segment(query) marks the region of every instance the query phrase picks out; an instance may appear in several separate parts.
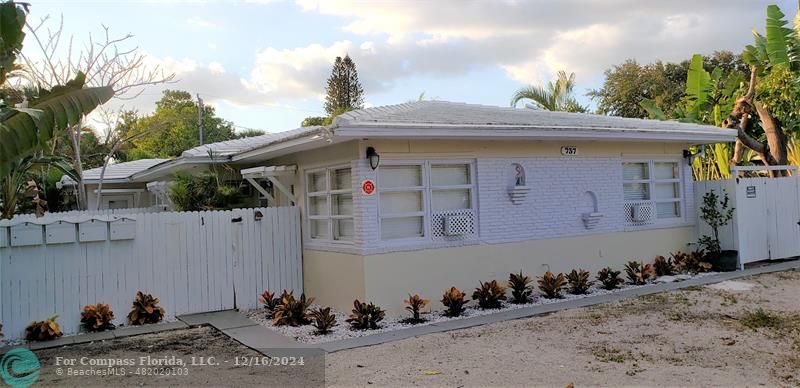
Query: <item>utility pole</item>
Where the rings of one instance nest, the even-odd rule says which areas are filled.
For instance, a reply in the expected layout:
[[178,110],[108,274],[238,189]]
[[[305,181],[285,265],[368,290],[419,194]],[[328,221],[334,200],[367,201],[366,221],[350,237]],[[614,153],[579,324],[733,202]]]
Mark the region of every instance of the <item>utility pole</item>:
[[198,102],[198,119],[199,137],[199,141],[200,145],[204,145],[204,106],[202,98],[200,97],[198,92],[197,96]]

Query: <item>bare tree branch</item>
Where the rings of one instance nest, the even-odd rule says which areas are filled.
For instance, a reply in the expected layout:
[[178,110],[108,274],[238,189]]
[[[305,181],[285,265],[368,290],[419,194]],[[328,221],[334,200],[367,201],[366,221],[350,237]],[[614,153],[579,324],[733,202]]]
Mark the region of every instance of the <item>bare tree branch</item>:
[[[82,72],[85,76],[85,86],[113,86],[115,99],[124,100],[136,98],[149,86],[174,82],[175,74],[166,72],[160,65],[147,66],[145,55],[138,51],[138,47],[131,44],[134,35],[113,36],[107,26],[102,25],[102,40],[96,40],[93,35],[89,34],[86,44],[78,50],[74,50],[74,37],[69,36],[66,54],[60,48],[64,33],[63,15],[55,29],[51,30],[48,23],[50,16],[40,19],[38,24],[26,24],[29,34],[33,36],[38,50],[36,56],[19,55],[30,72],[30,77],[34,84],[47,88],[66,83]],[[67,129],[72,141],[74,156],[73,166],[82,177],[82,157],[80,151],[81,131],[82,125],[77,125]],[[79,181],[78,190],[79,206],[83,209],[87,208],[85,188]]]

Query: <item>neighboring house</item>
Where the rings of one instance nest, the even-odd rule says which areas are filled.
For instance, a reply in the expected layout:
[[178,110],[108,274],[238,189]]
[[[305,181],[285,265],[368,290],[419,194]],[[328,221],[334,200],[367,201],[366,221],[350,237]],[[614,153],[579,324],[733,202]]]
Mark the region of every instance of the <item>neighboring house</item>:
[[[106,167],[103,177],[103,183],[100,209],[138,208],[151,206],[152,202],[151,197],[146,191],[146,182],[131,181],[131,176],[146,169],[167,161],[167,159],[143,159],[124,163],[110,164]],[[82,181],[86,187],[88,209],[97,209],[98,194],[97,196],[102,167],[83,171]]]
[[[319,127],[309,127],[294,130],[202,145],[183,152],[180,157],[173,159],[144,159],[108,165],[103,180],[101,202],[101,209],[118,208],[144,208],[156,206],[170,208],[170,203],[166,191],[167,183],[173,179],[175,173],[181,171],[197,172],[208,171],[211,164],[233,164],[232,156],[257,148],[264,147],[277,142],[287,141],[308,132],[317,131]],[[95,168],[83,172],[83,182],[87,189],[88,205],[91,210],[96,208],[100,178],[102,168]],[[250,185],[243,185],[254,198],[254,204],[264,197],[255,190],[250,190]],[[234,169],[234,175],[229,177],[231,181],[242,181]]]
[[[538,276],[545,271],[562,272],[579,267],[594,271],[606,266],[621,268],[627,260],[653,261],[654,256],[688,248],[695,239],[696,216],[689,145],[735,141],[736,131],[711,126],[537,110],[505,108],[436,101],[425,101],[353,111],[337,117],[331,127],[300,128],[247,149],[229,152],[224,160],[241,168],[244,179],[273,183],[271,204],[300,206],[303,222],[303,266],[305,290],[322,304],[348,310],[354,299],[369,300],[398,313],[408,293],[417,293],[436,301],[446,287],[455,286],[469,291],[481,280],[506,280],[509,273],[521,271]],[[182,157],[133,174],[130,181],[139,182],[181,162]]]

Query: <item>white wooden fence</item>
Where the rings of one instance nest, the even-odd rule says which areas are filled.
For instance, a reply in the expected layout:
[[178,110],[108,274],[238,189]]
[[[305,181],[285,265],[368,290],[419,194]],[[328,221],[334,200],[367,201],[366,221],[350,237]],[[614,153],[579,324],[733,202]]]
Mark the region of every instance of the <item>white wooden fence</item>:
[[[730,206],[735,208],[733,220],[720,230],[720,240],[723,249],[738,250],[740,265],[756,261],[771,259],[781,259],[800,256],[800,177],[796,176],[777,178],[737,178],[728,180],[695,182],[695,202],[698,207],[699,218],[703,195],[712,190],[721,196],[726,192],[730,199]],[[712,235],[712,231],[703,220],[698,219],[698,236]]]
[[90,217],[85,215],[14,220],[0,223],[0,318],[7,338],[21,338],[28,323],[57,314],[64,333],[79,332],[80,313],[86,304],[109,303],[115,314],[117,324],[124,324],[136,292],[140,290],[158,297],[170,318],[176,315],[236,308],[245,309],[257,307],[256,296],[266,289],[274,290],[291,289],[302,292],[302,267],[299,210],[295,207],[240,209],[228,211],[146,213]]
[[162,207],[155,207],[137,208],[105,209],[95,210],[73,210],[61,212],[45,213],[43,217],[38,217],[34,214],[26,214],[16,215],[12,221],[19,221],[26,220],[43,222],[43,220],[53,218],[57,219],[65,217],[90,216],[120,215],[131,214],[152,213],[166,211]]

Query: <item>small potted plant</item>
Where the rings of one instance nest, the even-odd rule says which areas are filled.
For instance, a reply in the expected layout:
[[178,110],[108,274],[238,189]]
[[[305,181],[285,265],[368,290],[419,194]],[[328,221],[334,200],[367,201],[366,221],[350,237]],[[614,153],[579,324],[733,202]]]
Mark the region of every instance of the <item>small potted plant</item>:
[[735,209],[729,206],[729,196],[724,190],[722,198],[713,191],[715,190],[711,190],[703,196],[703,204],[700,210],[702,219],[712,230],[713,236],[703,235],[697,243],[707,252],[707,259],[712,265],[715,270],[728,271],[736,270],[738,261],[738,252],[734,250],[722,250],[719,238],[719,228],[727,225],[733,217],[733,213]]

